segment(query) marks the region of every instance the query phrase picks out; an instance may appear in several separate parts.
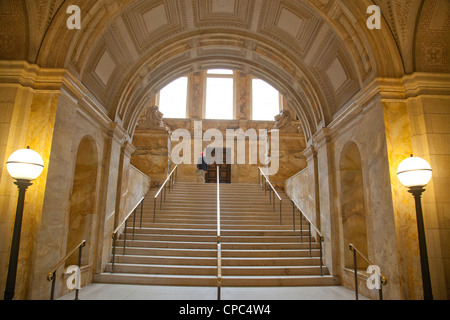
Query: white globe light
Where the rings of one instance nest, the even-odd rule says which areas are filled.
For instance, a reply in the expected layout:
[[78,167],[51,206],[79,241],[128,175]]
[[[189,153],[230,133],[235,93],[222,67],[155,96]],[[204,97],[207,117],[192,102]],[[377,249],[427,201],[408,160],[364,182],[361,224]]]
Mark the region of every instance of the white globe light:
[[44,168],[44,163],[42,157],[36,152],[28,148],[26,149],[22,149],[15,152],[10,156],[6,164],[9,173],[13,179],[30,181],[34,180],[38,178],[42,172]]
[[399,166],[397,172],[398,177],[401,183],[406,187],[423,187],[427,185],[430,181],[432,176],[432,171],[431,167],[427,161],[421,158],[415,157],[410,157],[403,161]]

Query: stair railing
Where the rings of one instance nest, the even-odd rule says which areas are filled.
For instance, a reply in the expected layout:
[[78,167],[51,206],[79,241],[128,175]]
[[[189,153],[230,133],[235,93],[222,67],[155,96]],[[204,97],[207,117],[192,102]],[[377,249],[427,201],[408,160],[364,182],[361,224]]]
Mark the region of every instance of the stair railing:
[[[82,247],[83,248],[84,248],[86,244],[86,240],[84,240],[66,255],[47,275],[47,280],[52,282],[50,300],[54,300],[54,296],[56,277],[56,273],[57,269],[63,265],[77,250],[78,252],[78,267],[81,268]],[[75,294],[75,300],[79,300],[79,289],[76,289]]]
[[136,219],[136,212],[138,207],[141,206],[140,209],[140,228],[142,228],[142,220],[143,208],[143,204],[145,197],[144,197],[142,198],[141,198],[137,205],[131,210],[125,218],[122,223],[120,223],[116,229],[114,231],[112,235],[113,242],[112,265],[112,269],[111,273],[114,273],[114,269],[116,250],[116,242],[119,236],[123,226],[125,225],[124,229],[123,250],[123,255],[125,254],[125,250],[127,237],[128,221],[131,217],[133,214],[133,239],[132,237],[133,241],[135,237]]
[[[359,300],[358,285],[357,259],[357,255],[358,255],[364,259],[369,266],[374,266],[374,264],[366,257],[352,244],[351,245],[350,243],[349,248],[353,253],[354,270],[355,288],[355,296],[356,300]],[[386,285],[387,283],[387,278],[383,275],[380,272],[379,277],[379,300],[383,300],[383,294],[382,287]]]
[[[259,171],[258,177],[259,183],[261,186],[261,188],[264,188],[265,194],[266,196],[267,194],[267,189],[269,190],[269,202],[274,205],[273,206],[273,211],[276,212],[275,205],[275,195],[279,200],[280,221],[280,225],[282,225],[282,199],[276,190],[271,183],[269,179],[260,166],[259,168],[258,167]],[[268,184],[269,188],[267,188]]]
[[221,224],[220,191],[220,168],[221,167],[217,166],[217,300],[221,300],[222,275],[222,263],[221,242]]
[[320,231],[311,221],[304,213],[300,207],[295,201],[296,200],[291,199],[291,200],[293,207],[293,229],[295,232],[295,209],[297,208],[301,216],[300,217],[300,232],[301,242],[303,242],[303,222],[302,215],[307,221],[308,223],[309,251],[310,258],[312,258],[312,237],[311,231],[312,227],[315,231],[317,235],[317,239],[319,243],[320,259],[320,273],[322,277],[323,275],[323,246],[322,244],[324,240],[324,238]]
[[167,190],[166,190],[168,186],[169,192],[170,193],[171,187],[172,189],[174,184],[175,184],[178,172],[178,166],[177,164],[168,176],[159,190],[154,197],[154,208],[153,223],[155,223],[156,215],[156,206],[158,197],[160,197],[160,210],[162,209],[162,205],[163,201],[165,202]]

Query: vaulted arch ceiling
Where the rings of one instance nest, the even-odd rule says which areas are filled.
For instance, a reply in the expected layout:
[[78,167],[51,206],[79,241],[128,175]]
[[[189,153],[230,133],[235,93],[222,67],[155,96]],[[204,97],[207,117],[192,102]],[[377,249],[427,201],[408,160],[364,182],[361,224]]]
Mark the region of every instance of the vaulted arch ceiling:
[[53,19],[38,52],[37,64],[47,67],[65,67],[80,79],[111,118],[119,123],[132,135],[140,113],[153,94],[173,79],[186,73],[211,67],[225,67],[240,70],[257,76],[269,82],[282,93],[299,116],[307,139],[319,128],[327,125],[349,102],[354,95],[376,77],[397,77],[403,75],[403,66],[395,41],[388,26],[384,23],[381,30],[371,31],[366,27],[367,9],[372,1],[292,0],[120,0],[80,1],[70,4],[78,4],[82,11],[83,28],[79,31],[68,30],[65,26],[67,17],[63,4]]

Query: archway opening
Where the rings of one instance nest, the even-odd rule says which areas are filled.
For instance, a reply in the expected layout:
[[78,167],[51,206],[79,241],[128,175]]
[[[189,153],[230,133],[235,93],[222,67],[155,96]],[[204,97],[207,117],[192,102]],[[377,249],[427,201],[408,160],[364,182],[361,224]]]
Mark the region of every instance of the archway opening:
[[[81,140],[78,148],[76,160],[74,177],[70,202],[70,207],[68,231],[67,244],[67,253],[83,241],[86,240],[86,249],[82,257],[82,265],[89,265],[89,245],[92,234],[92,227],[94,224],[94,220],[96,209],[96,189],[97,181],[98,159],[95,143],[90,137],[86,137]],[[75,253],[67,260],[66,265],[76,265],[79,259]]]
[[[351,243],[363,254],[368,257],[367,234],[364,194],[363,175],[362,169],[361,156],[358,147],[353,142],[346,145],[342,152],[340,161],[341,213],[343,235],[344,253],[344,268],[353,268],[354,264],[353,253],[348,248]],[[358,268],[368,268],[367,262],[358,255],[357,260]]]

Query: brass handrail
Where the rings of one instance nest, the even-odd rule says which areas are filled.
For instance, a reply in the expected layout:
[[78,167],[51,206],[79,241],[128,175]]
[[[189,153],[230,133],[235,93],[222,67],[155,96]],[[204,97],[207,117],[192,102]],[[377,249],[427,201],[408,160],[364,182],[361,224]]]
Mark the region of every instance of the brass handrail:
[[[54,301],[54,291],[55,287],[56,273],[57,269],[63,265],[77,250],[79,251],[78,262],[78,267],[81,267],[81,262],[82,250],[86,245],[86,240],[84,240],[67,254],[47,275],[47,279],[48,281],[52,281],[51,294],[50,299]],[[75,300],[78,300],[78,289],[76,289],[76,293]]]
[[358,250],[353,244],[349,244],[349,249],[352,251],[356,251],[363,259],[364,260],[366,261],[368,265],[374,265],[368,258],[364,256],[364,254],[360,253],[362,252]]
[[[323,237],[321,232],[320,231],[311,221],[306,215],[300,207],[295,200],[291,199],[291,200],[293,203],[297,208],[303,216],[309,223],[320,237]],[[295,227],[295,224],[294,225]]]
[[[369,266],[373,266],[374,264],[360,251],[352,244],[349,244],[349,249],[353,252],[354,266],[354,271],[353,269],[355,280],[355,292],[356,300],[358,300],[359,299],[358,294],[358,288],[357,281],[358,283],[357,276],[357,263],[356,254],[357,254],[365,260]],[[382,287],[386,285],[387,283],[387,277],[380,273],[380,282],[379,295],[379,299],[383,301],[383,298]]]
[[220,169],[218,165],[217,167],[217,237],[220,241],[221,231],[221,215],[220,196],[220,177],[219,179]]
[[[273,203],[273,208],[274,212],[276,211],[275,206],[275,194],[279,200],[280,221],[280,225],[282,225],[282,199],[272,184],[267,176],[264,172],[261,167],[258,167],[260,173],[258,176],[259,180],[260,180],[261,174],[263,175],[265,180],[264,185],[264,190],[266,195],[267,192],[266,183],[270,186],[269,191],[270,194],[271,190],[273,193],[273,199],[272,201],[272,196],[269,194],[269,199],[270,203]],[[263,184],[261,183],[262,181],[259,181],[261,185],[262,186]]]
[[113,238],[117,235],[120,230],[126,222],[131,216],[135,211],[140,204],[141,206],[141,204],[145,198],[146,197],[142,197],[138,203],[130,212],[124,219],[120,225],[114,230],[113,234]]
[[163,184],[157,193],[154,197],[155,198],[157,198],[161,192],[162,192],[166,185],[177,169],[178,167],[178,166],[177,164],[168,176]]
[[135,233],[136,210],[140,204],[141,207],[140,212],[140,228],[142,228],[142,223],[143,205],[145,197],[142,197],[135,207],[130,211],[122,222],[118,226],[113,232],[112,237],[113,245],[112,243],[113,248],[112,257],[112,273],[114,273],[114,269],[116,250],[116,241],[118,237],[120,231],[123,226],[125,225],[124,230],[124,235],[123,254],[125,254],[126,241],[127,237],[127,224],[130,217],[134,214],[133,221],[133,240],[135,236]]
[[265,173],[263,171],[261,167],[259,167],[260,172],[261,172],[264,177],[266,181],[269,185],[273,191],[280,201],[282,200],[282,199],[276,190],[271,183],[269,179]]
[[[318,236],[319,247],[320,251],[320,272],[322,277],[323,275],[323,247],[322,243],[324,242],[324,238],[321,232],[320,231],[311,221],[306,215],[300,207],[295,200],[291,199],[293,206],[293,228],[295,232],[295,208],[296,206],[298,210],[302,216],[306,219],[308,223],[309,235],[309,249],[310,257],[312,257],[312,248],[311,231],[311,227],[314,229]],[[301,217],[300,219],[300,233],[301,243],[303,240],[303,225]]]
[[156,213],[156,203],[157,199],[161,194],[160,203],[160,210],[162,209],[162,205],[163,199],[165,203],[166,193],[166,187],[168,182],[169,184],[169,191],[170,193],[171,186],[175,183],[176,177],[175,173],[177,173],[178,168],[177,164],[168,176],[154,197],[154,210],[153,223],[155,223]]
[[72,254],[76,252],[81,247],[85,247],[86,243],[86,240],[83,240],[82,242],[71,251],[49,272],[47,277],[48,281],[52,281],[54,278],[54,272],[68,260]]
[[217,300],[221,300],[222,275],[222,266],[221,241],[221,221],[220,198],[220,168],[218,164],[217,167],[217,291]]

